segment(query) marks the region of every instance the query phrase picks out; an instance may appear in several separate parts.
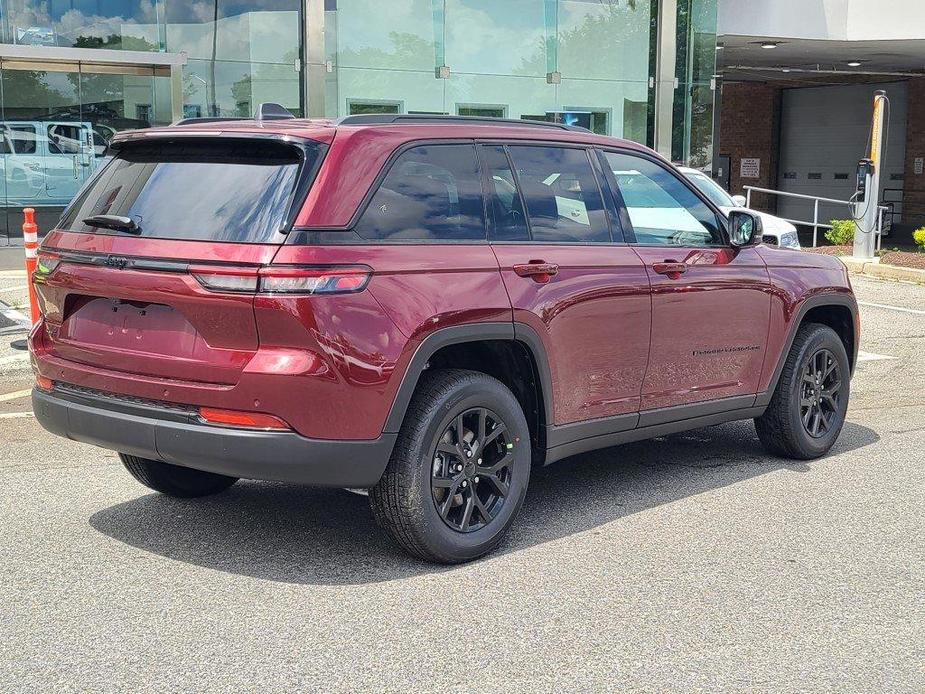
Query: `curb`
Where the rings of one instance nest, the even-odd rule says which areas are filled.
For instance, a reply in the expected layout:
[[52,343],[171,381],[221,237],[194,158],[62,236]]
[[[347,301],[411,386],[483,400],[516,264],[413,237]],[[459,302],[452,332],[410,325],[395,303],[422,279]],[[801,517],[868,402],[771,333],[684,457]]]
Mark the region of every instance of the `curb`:
[[849,273],[882,279],[915,283],[925,285],[925,270],[882,264],[876,261],[865,261],[843,256],[838,256],[848,269]]

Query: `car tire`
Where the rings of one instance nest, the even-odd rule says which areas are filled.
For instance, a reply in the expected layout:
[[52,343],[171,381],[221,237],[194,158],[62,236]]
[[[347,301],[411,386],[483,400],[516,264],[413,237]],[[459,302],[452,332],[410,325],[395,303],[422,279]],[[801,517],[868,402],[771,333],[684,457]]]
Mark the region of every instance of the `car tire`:
[[169,496],[183,498],[192,498],[206,496],[222,492],[236,482],[238,478],[169,464],[164,462],[120,453],[119,456],[125,467],[138,482],[153,490]]
[[773,454],[789,458],[807,460],[817,458],[827,453],[835,443],[844,424],[850,392],[850,367],[846,350],[839,336],[827,325],[808,323],[800,327],[794,340],[770,403],[764,414],[755,419],[756,431],[764,447]]
[[474,560],[496,548],[514,521],[526,495],[531,465],[531,438],[522,408],[511,391],[498,380],[480,372],[449,369],[425,372],[412,398],[387,468],[377,485],[370,490],[370,504],[376,520],[405,551],[425,561],[450,564]]

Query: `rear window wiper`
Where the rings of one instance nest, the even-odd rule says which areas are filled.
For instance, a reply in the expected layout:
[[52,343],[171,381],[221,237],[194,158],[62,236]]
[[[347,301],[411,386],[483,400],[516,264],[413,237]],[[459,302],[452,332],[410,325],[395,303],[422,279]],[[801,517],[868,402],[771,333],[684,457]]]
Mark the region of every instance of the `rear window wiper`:
[[114,215],[108,215],[102,214],[88,217],[81,220],[86,226],[104,228],[136,234],[141,233],[141,227],[137,225],[135,221],[129,217]]

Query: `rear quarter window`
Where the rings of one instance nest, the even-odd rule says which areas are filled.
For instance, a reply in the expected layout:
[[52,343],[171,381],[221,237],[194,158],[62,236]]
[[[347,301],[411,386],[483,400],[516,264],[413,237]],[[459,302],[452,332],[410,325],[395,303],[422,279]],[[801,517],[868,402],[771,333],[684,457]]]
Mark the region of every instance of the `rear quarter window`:
[[486,239],[486,232],[479,168],[474,143],[418,145],[403,152],[395,159],[356,225],[356,233],[364,239],[387,241],[477,241]]
[[59,225],[61,229],[93,233],[118,233],[87,225],[82,221],[95,215],[114,215],[130,217],[137,223],[140,237],[251,243],[276,241],[288,222],[297,190],[303,194],[308,186],[299,185],[303,176],[312,176],[323,154],[324,145],[308,142],[299,147],[266,139],[215,138],[215,140],[125,143],[101,172],[66,212]]

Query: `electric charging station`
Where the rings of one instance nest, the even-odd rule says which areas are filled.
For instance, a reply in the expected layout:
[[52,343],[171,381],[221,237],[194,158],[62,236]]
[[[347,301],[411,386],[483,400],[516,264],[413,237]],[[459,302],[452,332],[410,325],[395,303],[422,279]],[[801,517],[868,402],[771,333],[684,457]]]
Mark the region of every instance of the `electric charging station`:
[[880,172],[882,168],[884,149],[885,116],[889,109],[889,100],[884,90],[878,90],[875,94],[867,158],[862,159],[858,162],[856,191],[851,200],[853,205],[851,214],[855,222],[855,229],[853,253],[854,258],[869,260],[875,258],[876,238],[879,228],[880,190]]

